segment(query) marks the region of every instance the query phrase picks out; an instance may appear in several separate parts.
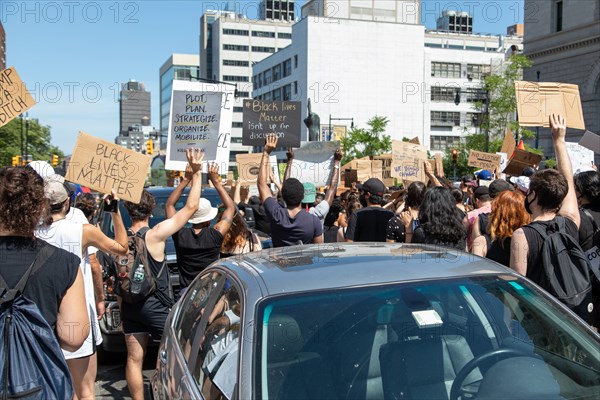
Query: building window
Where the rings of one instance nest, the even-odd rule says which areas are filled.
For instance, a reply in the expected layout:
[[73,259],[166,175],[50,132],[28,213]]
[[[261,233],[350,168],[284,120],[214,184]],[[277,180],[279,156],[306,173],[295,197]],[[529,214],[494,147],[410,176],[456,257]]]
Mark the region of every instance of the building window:
[[249,92],[245,91],[237,91],[236,94],[235,98],[249,98],[250,96]]
[[296,55],[294,55],[294,68],[298,68],[298,56]]
[[460,112],[433,111],[431,111],[431,126],[460,126]]
[[469,103],[477,103],[475,102],[485,103],[486,101],[486,94],[485,90],[473,88],[474,89],[469,89],[465,91],[462,92],[465,93],[465,101]]
[[286,77],[291,75],[291,69],[292,71],[291,64],[291,59],[289,59],[283,62],[283,77]]
[[246,76],[227,75],[223,75],[223,79],[224,81],[237,82],[248,82],[249,80],[250,79]]
[[459,63],[450,63],[432,62],[431,76],[441,78],[460,78],[460,74],[461,66]]
[[295,96],[298,92],[298,83],[296,80],[294,83],[294,94]]
[[481,125],[483,113],[472,113],[470,112],[466,114],[465,126],[469,126],[474,127],[478,127]]
[[239,45],[223,44],[223,50],[240,51],[248,51],[249,47],[244,45]]
[[562,31],[563,19],[563,1],[557,1],[556,4],[556,32],[558,32]]
[[[255,52],[270,53],[274,53],[276,49],[273,47],[256,46],[252,46],[252,51]],[[247,47],[246,45],[245,47]]]
[[248,67],[249,65],[249,61],[235,60],[223,60],[223,65],[225,66],[229,66]]
[[467,77],[469,80],[476,79],[480,80],[484,78],[486,76],[490,74],[490,66],[488,65],[468,64],[467,67]]
[[433,136],[433,134],[430,138],[430,149],[438,151],[444,151],[449,148],[453,148],[457,147],[460,143],[460,137],[452,136]]
[[237,144],[241,144],[243,141],[244,140],[240,137],[232,137],[231,139],[231,143]]
[[283,100],[285,101],[289,101],[291,98],[292,89],[291,84],[290,84],[283,86]]
[[281,79],[281,64],[278,64],[272,68],[273,80],[273,82],[275,82]]
[[243,128],[243,122],[233,122],[232,125],[233,128]]
[[228,35],[249,36],[249,31],[247,30],[229,29],[223,29],[223,34]]
[[431,101],[436,102],[454,102],[457,90],[457,88],[451,87],[447,87],[433,86],[431,89]]
[[272,99],[272,93],[270,92],[268,92],[263,95],[263,100],[266,101],[271,101]]
[[274,38],[275,38],[275,34],[274,32],[258,31],[252,31],[252,36],[255,37]]
[[233,112],[243,112],[243,107],[233,107]]
[[273,82],[272,75],[272,69],[268,69],[263,73],[264,85],[267,85],[272,83]]
[[290,33],[285,33],[279,32],[278,34],[278,38],[283,39],[292,39],[292,34]]
[[277,101],[282,99],[282,93],[281,88],[276,88],[278,89],[273,90],[272,95],[272,99],[273,101]]

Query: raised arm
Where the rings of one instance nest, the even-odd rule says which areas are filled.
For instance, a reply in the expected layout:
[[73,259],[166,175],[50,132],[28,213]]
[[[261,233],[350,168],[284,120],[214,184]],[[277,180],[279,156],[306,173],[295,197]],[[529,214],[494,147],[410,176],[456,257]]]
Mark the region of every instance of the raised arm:
[[426,176],[430,179],[434,186],[440,187],[442,185],[438,179],[435,175],[431,166],[431,165],[428,160],[424,160],[424,169]]
[[571,219],[579,229],[580,223],[580,217],[575,190],[572,166],[570,158],[567,150],[565,141],[566,131],[566,120],[562,115],[554,114],[550,114],[549,120],[552,133],[552,137],[555,150],[558,170],[566,179],[568,183],[568,192],[558,212],[558,215]]
[[271,191],[268,185],[268,180],[270,172],[270,164],[269,160],[270,154],[276,147],[277,143],[277,136],[273,134],[269,134],[266,139],[266,143],[264,149],[259,169],[258,177],[257,182],[261,203],[264,203],[268,198],[272,197]]
[[290,179],[291,171],[291,167],[294,157],[294,152],[292,147],[291,146],[286,154],[287,156],[286,168],[284,174],[284,183],[289,177]]
[[336,194],[339,180],[339,173],[341,160],[343,156],[341,149],[337,149],[334,154],[334,163],[330,177],[327,185],[328,189],[325,195],[324,201],[328,203],[331,206]]
[[[168,237],[177,232],[184,226],[198,208],[201,194],[202,176],[202,163],[204,155],[200,150],[186,149],[186,155],[193,174],[192,179],[192,185],[185,206],[171,217],[154,226],[146,235],[146,239],[149,250],[152,250],[153,245],[159,243],[164,244]],[[161,252],[158,248],[151,254],[158,254]]]
[[235,188],[233,192],[233,200],[235,204],[240,204],[241,202],[241,181],[238,180],[236,183]]
[[[115,236],[114,240],[108,237],[97,227],[91,224],[85,224],[82,228],[82,243],[84,248],[91,246],[93,246],[107,253],[122,255],[126,255],[128,252],[128,239],[127,232],[124,226],[120,212],[120,208],[116,207],[116,212],[110,212],[113,221]],[[113,189],[111,195],[105,196],[104,201],[108,203],[113,200],[120,201]]]
[[185,175],[181,182],[172,192],[165,204],[165,212],[166,218],[170,218],[174,216],[177,211],[175,205],[179,200],[185,189],[191,181],[193,174],[190,166],[188,164],[186,167]]
[[208,174],[210,179],[226,209],[223,213],[221,220],[214,226],[214,229],[218,230],[224,237],[230,228],[236,211],[236,207],[234,202],[225,189],[219,179],[219,173],[218,164],[214,163],[209,165]]

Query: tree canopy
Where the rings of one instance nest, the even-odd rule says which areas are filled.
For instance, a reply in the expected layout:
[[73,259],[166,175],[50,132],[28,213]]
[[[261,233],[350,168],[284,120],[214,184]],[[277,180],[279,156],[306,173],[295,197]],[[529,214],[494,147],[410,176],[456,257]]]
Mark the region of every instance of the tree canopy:
[[52,145],[51,140],[51,131],[49,126],[43,126],[36,119],[31,119],[24,121],[20,118],[16,118],[0,128],[0,165],[3,166],[11,165],[12,157],[22,154],[21,149],[25,147],[26,135],[28,138],[28,152],[32,160],[42,160],[50,162],[53,154],[58,155],[61,161],[64,157],[64,153],[56,146]]
[[379,116],[375,116],[367,122],[369,129],[353,127],[341,141],[341,145],[344,153],[343,164],[355,159],[366,157],[371,157],[390,152],[392,147],[392,141],[389,135],[384,134],[386,127],[389,122],[388,117]]

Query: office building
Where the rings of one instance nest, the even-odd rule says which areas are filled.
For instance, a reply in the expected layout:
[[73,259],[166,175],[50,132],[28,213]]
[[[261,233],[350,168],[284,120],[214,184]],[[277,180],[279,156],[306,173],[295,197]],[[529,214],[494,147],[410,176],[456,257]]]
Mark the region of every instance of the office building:
[[295,21],[295,4],[294,0],[262,0],[259,4],[259,18],[263,20],[272,20]]
[[448,11],[443,11],[441,16],[437,20],[436,26],[436,30],[441,31],[455,33],[460,33],[469,34],[473,33],[473,18],[466,12],[459,12],[451,10],[446,10]]
[[153,126],[151,126],[148,118],[143,118],[140,123],[129,126],[128,131],[120,133],[118,137],[115,139],[115,143],[132,150],[143,153],[146,153],[146,144],[149,140],[153,140],[153,149],[155,153],[158,153],[158,140],[157,140],[159,133]]
[[228,82],[236,86],[237,92],[237,99],[234,107],[231,146],[231,161],[235,162],[235,155],[249,151],[248,146],[242,146],[242,134],[243,116],[242,99],[251,97],[252,87],[252,66],[258,62],[291,44],[291,33],[293,21],[274,21],[249,19],[244,16],[228,11],[206,11],[201,19],[200,40],[200,72],[201,78],[218,81]]
[[160,130],[160,149],[166,149],[166,140],[168,133],[170,118],[170,110],[172,91],[172,86],[173,80],[197,81],[200,76],[199,69],[200,61],[198,55],[192,54],[172,54],[161,67],[159,71],[160,81],[160,122],[159,126]]
[[302,19],[308,16],[315,17],[323,17],[323,23],[330,23],[334,20],[345,19],[413,24],[420,24],[420,10],[421,4],[420,0],[314,0],[308,0],[301,9]]
[[[525,0],[525,10],[536,10],[535,18],[525,18],[524,51],[534,65],[524,71],[524,79],[530,81],[576,83],[579,87],[586,129],[600,134],[600,1],[557,0]],[[539,146],[546,155],[553,155],[553,148],[549,129],[539,128]],[[567,129],[567,141],[578,141],[584,132],[580,130]]]
[[1,22],[0,23],[0,70],[2,70],[6,69],[6,36],[5,31]]
[[511,26],[507,27],[507,36],[512,36],[523,37],[524,35],[524,24],[516,24]]
[[139,125],[144,117],[148,118],[148,121],[151,121],[151,96],[150,92],[146,91],[144,84],[131,79],[129,82],[122,84],[119,100],[120,130],[120,134],[129,132],[129,126]]

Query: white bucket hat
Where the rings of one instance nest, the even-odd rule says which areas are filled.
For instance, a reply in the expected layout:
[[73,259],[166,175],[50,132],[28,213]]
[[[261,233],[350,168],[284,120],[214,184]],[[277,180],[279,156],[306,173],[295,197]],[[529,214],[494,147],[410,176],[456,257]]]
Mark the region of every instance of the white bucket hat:
[[192,215],[188,222],[191,224],[199,224],[205,222],[210,221],[215,218],[218,212],[218,209],[212,206],[209,200],[204,198],[200,198],[199,207],[197,211]]

